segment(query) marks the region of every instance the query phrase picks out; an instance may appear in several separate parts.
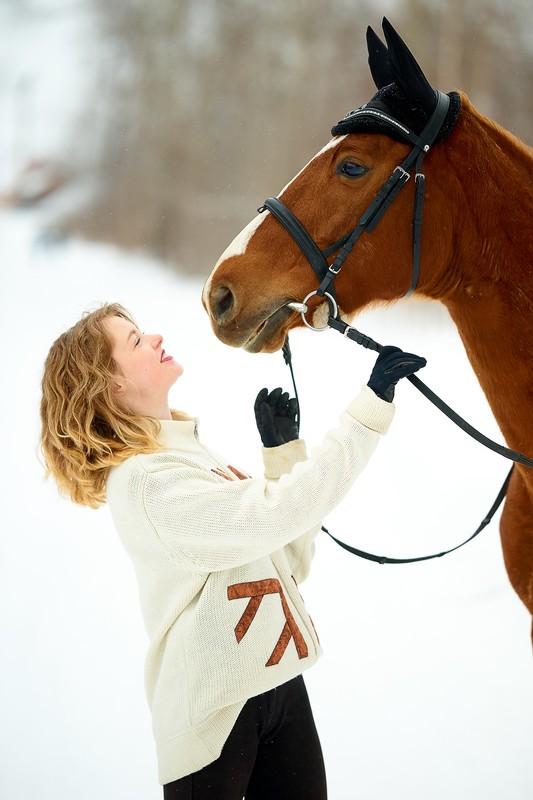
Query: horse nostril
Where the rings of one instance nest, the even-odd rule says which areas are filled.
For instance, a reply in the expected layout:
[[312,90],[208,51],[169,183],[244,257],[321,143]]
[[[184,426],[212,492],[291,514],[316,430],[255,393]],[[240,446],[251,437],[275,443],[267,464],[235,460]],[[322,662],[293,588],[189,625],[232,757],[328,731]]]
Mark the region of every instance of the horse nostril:
[[212,292],[211,299],[211,306],[213,314],[216,320],[219,321],[228,316],[234,305],[234,298],[233,294],[229,288],[225,286],[219,286]]

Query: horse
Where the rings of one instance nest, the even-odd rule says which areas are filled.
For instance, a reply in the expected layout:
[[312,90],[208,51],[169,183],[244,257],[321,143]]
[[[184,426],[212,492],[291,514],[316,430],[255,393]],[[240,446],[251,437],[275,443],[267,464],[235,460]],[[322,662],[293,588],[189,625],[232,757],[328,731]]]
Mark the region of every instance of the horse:
[[[377,91],[370,101],[350,112],[331,129],[333,137],[275,198],[270,199],[220,256],[205,284],[201,298],[215,333],[222,342],[253,352],[273,352],[283,347],[289,330],[304,324],[317,328],[338,311],[338,319],[351,319],[365,307],[392,303],[410,295],[444,304],[456,326],[469,360],[508,445],[533,458],[533,250],[530,226],[533,215],[533,149],[478,111],[462,89],[444,94],[432,88],[411,51],[385,17],[382,23],[385,42],[369,27],[367,31],[368,62]],[[533,615],[533,469],[515,465],[499,525],[505,567],[514,590]]]

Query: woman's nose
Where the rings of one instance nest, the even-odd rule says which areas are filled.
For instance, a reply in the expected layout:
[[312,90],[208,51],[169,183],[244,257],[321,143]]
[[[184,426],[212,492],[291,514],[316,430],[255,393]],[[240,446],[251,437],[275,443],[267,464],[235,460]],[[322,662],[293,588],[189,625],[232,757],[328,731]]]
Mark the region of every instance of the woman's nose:
[[151,336],[152,342],[152,346],[155,350],[156,349],[160,346],[163,340],[163,337],[159,334],[152,334]]

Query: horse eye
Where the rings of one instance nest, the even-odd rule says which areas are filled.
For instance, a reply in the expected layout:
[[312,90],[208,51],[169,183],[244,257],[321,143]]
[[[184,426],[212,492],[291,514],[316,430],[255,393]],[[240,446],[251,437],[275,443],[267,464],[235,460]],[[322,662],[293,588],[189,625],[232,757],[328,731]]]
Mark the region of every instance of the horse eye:
[[362,176],[367,172],[367,168],[364,167],[356,162],[347,160],[341,163],[337,168],[337,172],[350,178],[357,178]]

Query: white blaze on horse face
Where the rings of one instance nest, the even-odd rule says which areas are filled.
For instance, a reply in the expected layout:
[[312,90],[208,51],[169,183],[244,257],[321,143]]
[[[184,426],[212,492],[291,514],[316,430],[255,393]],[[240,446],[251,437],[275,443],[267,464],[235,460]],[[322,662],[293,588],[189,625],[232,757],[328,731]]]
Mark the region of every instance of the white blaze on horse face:
[[[265,219],[269,216],[269,212],[263,212],[252,219],[250,223],[239,233],[222,254],[216,263],[204,287],[203,294],[204,302],[207,303],[213,279],[217,270],[221,264],[232,257],[242,255],[246,252],[247,247],[253,235]],[[282,190],[277,197],[281,197],[286,190],[304,171],[313,162],[327,151],[337,146],[346,136],[336,136],[328,142],[300,171]]]
[[266,215],[262,214],[258,214],[234,239],[226,249],[219,259],[215,266],[215,269],[224,261],[231,257],[243,254],[245,251],[249,241],[256,230],[262,223]]
[[206,302],[209,294],[212,281],[216,272],[220,265],[228,259],[235,256],[242,255],[246,250],[246,248],[251,238],[257,229],[268,215],[264,214],[258,214],[233,240],[222,254],[216,263],[204,287],[203,295]]
[[328,142],[297,174],[282,190],[277,197],[281,197],[286,190],[292,185],[309,166],[312,163],[326,152],[331,149],[337,146],[348,135],[344,135],[335,137]]

